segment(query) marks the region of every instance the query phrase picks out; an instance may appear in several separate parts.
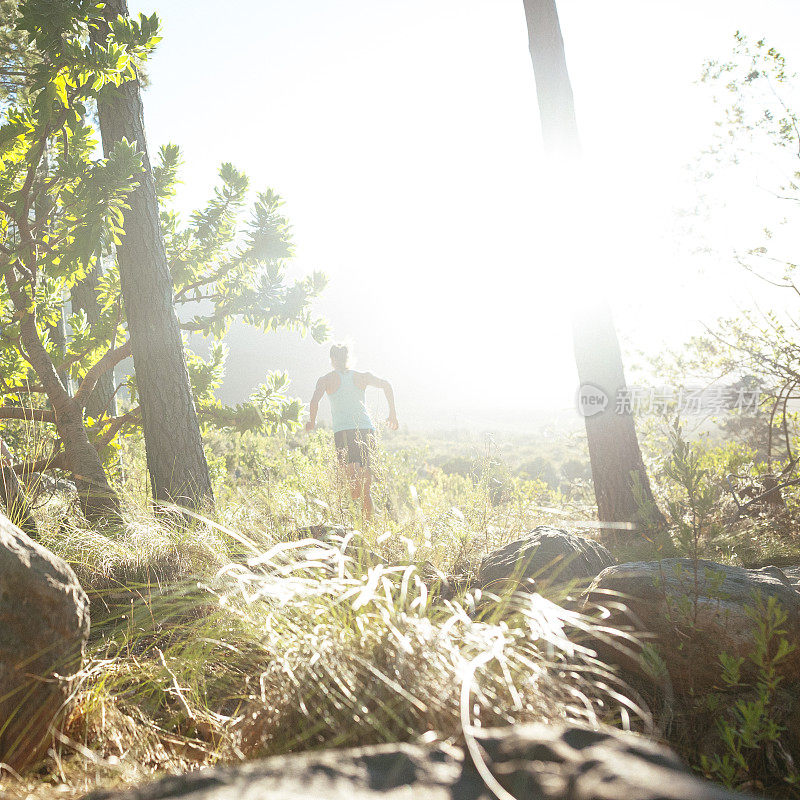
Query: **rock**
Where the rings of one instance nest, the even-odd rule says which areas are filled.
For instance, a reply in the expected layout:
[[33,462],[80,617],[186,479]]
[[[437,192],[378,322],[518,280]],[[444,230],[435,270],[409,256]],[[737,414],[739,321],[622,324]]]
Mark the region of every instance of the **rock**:
[[781,571],[786,577],[792,586],[796,589],[800,589],[800,566],[796,566],[784,567]]
[[[782,664],[782,674],[790,678],[800,678],[800,595],[780,568],[745,569],[699,560],[696,591],[693,562],[689,559],[670,558],[661,561],[628,563],[610,567],[599,574],[587,592],[589,601],[603,605],[610,600],[627,605],[628,612],[624,615],[635,630],[655,635],[657,646],[676,691],[704,690],[720,683],[720,653],[744,658],[743,676],[752,675],[752,663],[746,659],[754,650],[754,622],[748,614],[756,605],[758,593],[765,601],[773,596],[787,615],[786,636],[796,648]],[[616,625],[624,622],[622,612],[614,612],[609,624]]]
[[[496,797],[475,768],[473,761],[457,749],[443,745],[388,744],[345,750],[331,750],[275,757],[230,768],[214,768],[166,778],[144,787],[122,791],[96,791],[83,800],[277,800],[402,800],[492,800]],[[667,748],[632,734],[596,731],[572,725],[536,725],[478,731],[478,750],[495,781],[519,800],[720,800],[744,800],[745,796],[695,778]]]
[[427,560],[418,565],[418,573],[421,579],[425,584],[432,598],[447,600],[452,600],[460,593],[466,591],[470,586],[470,579],[465,576],[451,575],[443,572]]
[[574,582],[588,583],[606,568],[616,563],[609,551],[598,542],[558,529],[540,525],[523,538],[514,541],[488,554],[481,562],[478,577],[478,586],[495,593],[502,592],[511,580],[521,588],[532,588],[531,579],[535,581],[537,587]]
[[89,607],[88,600],[71,568],[62,560],[31,539],[0,514],[0,760],[18,771],[36,760],[49,746],[51,725],[58,720],[69,693],[71,680],[78,670],[89,631]]
[[599,731],[576,725],[552,725],[537,724],[480,732],[478,741],[490,770],[501,786],[515,798],[535,800],[706,800],[731,800],[749,797],[695,777],[669,748],[640,736],[619,731]]
[[77,496],[77,487],[75,482],[62,477],[55,477],[46,473],[33,472],[26,476],[25,481],[27,488],[35,498],[50,497],[58,493],[69,494],[67,495]]

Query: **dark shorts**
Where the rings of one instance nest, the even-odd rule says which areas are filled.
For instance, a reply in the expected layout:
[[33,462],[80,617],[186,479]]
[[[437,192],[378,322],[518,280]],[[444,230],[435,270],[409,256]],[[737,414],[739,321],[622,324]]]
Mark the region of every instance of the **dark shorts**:
[[358,464],[366,468],[370,468],[375,445],[375,432],[371,429],[351,429],[334,432],[334,439],[340,464]]

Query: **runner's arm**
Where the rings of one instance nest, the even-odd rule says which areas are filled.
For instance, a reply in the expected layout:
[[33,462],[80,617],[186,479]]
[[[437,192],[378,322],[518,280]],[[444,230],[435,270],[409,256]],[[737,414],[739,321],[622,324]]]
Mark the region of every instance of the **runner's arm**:
[[326,380],[324,376],[317,381],[316,387],[309,405],[309,418],[306,424],[306,431],[314,431],[320,401],[326,390]]
[[387,380],[381,379],[368,372],[363,374],[366,386],[372,386],[380,389],[384,392],[387,402],[389,410],[389,415],[387,419],[387,423],[390,429],[397,430],[399,426],[396,413],[395,401],[393,389],[391,385]]

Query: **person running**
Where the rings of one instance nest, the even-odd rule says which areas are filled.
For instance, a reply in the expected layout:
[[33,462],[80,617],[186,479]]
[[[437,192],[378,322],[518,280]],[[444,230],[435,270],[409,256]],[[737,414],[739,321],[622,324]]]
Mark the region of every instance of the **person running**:
[[333,370],[318,380],[310,404],[307,431],[314,431],[320,401],[326,392],[330,400],[335,444],[340,465],[344,466],[353,499],[362,501],[365,518],[370,520],[373,509],[371,493],[372,473],[371,469],[375,445],[375,429],[365,404],[365,389],[370,386],[382,389],[386,397],[389,410],[387,424],[390,429],[397,430],[398,426],[393,389],[388,381],[379,378],[368,372],[357,372],[348,368],[348,348],[344,345],[334,345],[329,352]]

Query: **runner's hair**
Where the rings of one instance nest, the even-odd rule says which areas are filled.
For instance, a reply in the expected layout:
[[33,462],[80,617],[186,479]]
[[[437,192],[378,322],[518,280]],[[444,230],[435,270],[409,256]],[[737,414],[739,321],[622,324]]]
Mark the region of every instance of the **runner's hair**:
[[334,344],[330,350],[330,358],[335,368],[346,368],[348,360],[348,347],[343,344]]

